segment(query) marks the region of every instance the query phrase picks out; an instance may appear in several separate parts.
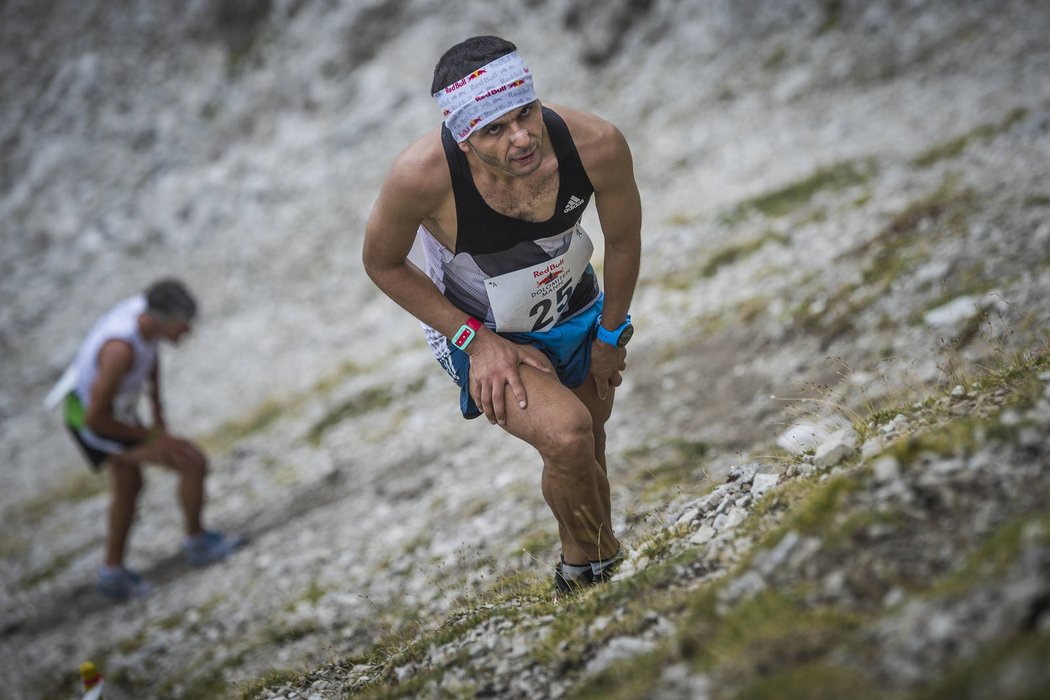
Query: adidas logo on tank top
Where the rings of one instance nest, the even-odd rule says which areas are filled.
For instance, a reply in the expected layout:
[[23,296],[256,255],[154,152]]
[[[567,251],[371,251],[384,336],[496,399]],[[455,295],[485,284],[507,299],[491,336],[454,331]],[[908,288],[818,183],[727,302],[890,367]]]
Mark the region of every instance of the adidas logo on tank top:
[[583,200],[574,195],[572,195],[564,208],[563,213],[567,213],[575,209],[584,204]]

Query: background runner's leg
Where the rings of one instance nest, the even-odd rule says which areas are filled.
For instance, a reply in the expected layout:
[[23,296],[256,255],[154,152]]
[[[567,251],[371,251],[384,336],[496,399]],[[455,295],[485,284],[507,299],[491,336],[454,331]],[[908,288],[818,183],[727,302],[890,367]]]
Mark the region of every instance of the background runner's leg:
[[123,566],[128,536],[134,519],[137,499],[143,485],[141,465],[116,458],[110,458],[107,463],[111,484],[111,499],[108,517],[108,527],[105,562],[109,567]]

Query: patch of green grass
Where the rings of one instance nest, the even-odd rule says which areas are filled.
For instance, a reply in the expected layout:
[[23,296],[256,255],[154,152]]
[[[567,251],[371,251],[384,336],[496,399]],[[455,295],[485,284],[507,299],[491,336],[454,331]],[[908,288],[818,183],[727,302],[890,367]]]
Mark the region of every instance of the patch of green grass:
[[34,588],[41,583],[52,579],[68,569],[70,563],[83,555],[87,551],[100,546],[97,542],[87,542],[72,550],[55,555],[46,566],[29,573],[19,581],[18,587],[23,590]]
[[924,197],[915,200],[895,215],[879,233],[860,247],[859,252],[863,254],[873,253],[899,242],[913,239],[923,226],[934,224],[941,225],[951,233],[958,233],[976,204],[976,193],[969,189],[958,190],[953,178],[946,178],[940,187]]
[[776,71],[782,68],[785,64],[789,56],[788,48],[783,44],[778,44],[764,60],[762,65],[765,70],[770,71]]
[[208,668],[199,674],[187,676],[182,673],[168,678],[155,690],[155,697],[159,700],[196,700],[204,698],[221,698],[227,696],[230,686],[225,677],[224,670],[239,667],[244,663],[243,654],[237,654],[227,659],[217,666]]
[[310,582],[307,588],[300,599],[314,606],[326,595],[329,589],[320,585],[315,577]]
[[[900,212],[872,238],[851,253],[863,258],[861,282],[845,284],[823,298],[822,304],[814,309],[814,298],[810,297],[794,307],[791,314],[793,324],[799,331],[820,336],[822,349],[827,349],[835,341],[853,332],[856,317],[873,303],[883,298],[896,280],[929,258],[932,241],[930,237],[956,235],[962,231],[973,204],[974,194],[968,191],[957,192],[951,182],[946,182],[940,189],[914,202]],[[961,293],[954,288],[963,283],[975,288],[980,282],[972,276],[952,275],[954,297]]]
[[693,491],[701,484],[706,484],[709,480],[703,463],[716,448],[707,442],[682,439],[671,439],[655,445],[645,445],[627,451],[624,455],[630,464],[630,471],[634,480],[642,487],[641,498],[661,496],[671,490]]
[[1006,131],[1028,114],[1028,109],[1018,108],[1011,111],[1005,118],[998,122],[983,124],[968,132],[929,149],[914,158],[912,164],[921,168],[927,168],[941,161],[953,158],[965,151],[967,147],[976,142],[986,142]]
[[925,431],[896,441],[885,450],[885,454],[896,458],[902,466],[908,466],[921,459],[923,455],[928,454],[944,457],[949,456],[970,454],[979,441],[979,436],[975,434],[975,428],[981,425],[981,421],[970,419],[948,422]]
[[874,167],[872,163],[846,162],[820,169],[808,177],[779,189],[744,201],[723,217],[724,223],[733,224],[745,219],[754,211],[771,218],[783,216],[810,202],[812,198],[822,191],[836,191],[867,182],[870,178]]
[[744,323],[750,323],[755,320],[768,309],[770,302],[769,297],[763,296],[756,296],[743,301],[737,306],[735,314],[740,321]]
[[241,419],[237,419],[226,422],[201,441],[207,449],[219,452],[224,451],[234,444],[250,436],[263,431],[268,428],[295,405],[299,405],[301,401],[270,399],[257,406],[251,414]]
[[320,629],[318,623],[311,621],[302,621],[293,623],[272,619],[266,624],[264,636],[269,643],[277,647],[289,644],[317,633]]
[[224,452],[241,440],[266,430],[284,416],[299,411],[308,400],[328,394],[348,379],[369,369],[348,360],[330,374],[318,380],[309,391],[293,396],[269,399],[256,406],[248,416],[226,422],[203,439],[202,443],[208,451]]
[[822,0],[821,6],[824,13],[824,18],[817,30],[817,34],[823,34],[831,31],[839,26],[841,22],[844,4],[843,0]]
[[699,270],[699,275],[706,278],[714,276],[720,268],[731,264],[750,255],[764,246],[766,242],[762,237],[750,240],[730,244],[713,253]]
[[916,694],[916,700],[983,700],[987,698],[1000,698],[1012,700],[1045,700],[1050,683],[1050,666],[1046,663],[1050,656],[1050,635],[1033,632],[1021,632],[995,642],[984,647],[976,658],[968,658],[957,662],[951,672]]
[[155,624],[157,628],[168,631],[176,629],[180,627],[184,624],[186,617],[185,613],[180,612],[158,619]]
[[808,700],[841,700],[845,698],[852,700],[892,700],[901,696],[855,669],[835,665],[825,660],[791,666],[769,673],[761,672],[758,679],[748,684],[733,696],[737,700],[782,700],[786,698],[804,698]]
[[393,402],[395,398],[394,392],[387,386],[370,387],[340,404],[330,411],[310,429],[307,437],[312,444],[317,445],[326,431],[342,422],[356,417],[366,413],[384,408]]
[[307,435],[307,439],[314,445],[318,445],[326,432],[333,427],[347,420],[375,411],[385,408],[401,397],[415,393],[426,383],[425,377],[399,389],[386,385],[370,387],[338,405],[312,426]]
[[[557,663],[571,667],[581,663],[587,648],[598,642],[622,635],[633,636],[642,633],[651,623],[651,615],[681,610],[686,593],[674,587],[678,577],[677,568],[693,563],[698,555],[695,550],[688,550],[648,566],[630,578],[609,586],[587,588],[558,604],[545,604],[555,616],[548,633],[533,651],[534,658],[543,663]],[[615,619],[607,620],[604,628],[598,631],[590,625],[597,617],[605,617],[609,611],[621,609],[621,614]]]
[[928,196],[916,200],[895,215],[887,225],[874,237],[861,246],[858,253],[869,256],[863,270],[864,284],[876,284],[883,290],[903,272],[928,257],[928,253],[918,247],[918,243],[928,243],[929,234],[921,235],[928,229],[939,235],[952,235],[964,232],[967,219],[974,207],[976,196],[971,190],[958,191],[950,178]]
[[717,616],[685,630],[680,646],[695,653],[694,662],[702,668],[718,667],[720,674],[730,678],[757,677],[778,672],[788,673],[791,669],[823,658],[829,648],[835,648],[846,643],[851,633],[860,627],[864,617],[837,608],[804,604],[778,591],[767,590],[736,606],[721,616],[709,610],[705,614]]
[[949,597],[962,594],[978,585],[998,578],[1017,562],[1021,548],[1026,542],[1037,541],[1043,546],[1050,545],[1050,515],[1035,514],[1018,518],[1000,527],[985,539],[979,547],[968,555],[964,563],[932,588],[931,595]]
[[268,672],[264,675],[244,685],[241,689],[238,696],[238,700],[252,700],[260,695],[268,689],[296,682],[302,675],[293,671],[276,669]]
[[840,510],[851,493],[859,488],[858,481],[847,476],[837,476],[820,483],[809,490],[803,484],[797,487],[802,498],[792,509],[787,519],[787,527],[803,534],[819,535],[828,531],[830,525],[839,516]]
[[698,217],[694,215],[687,214],[683,212],[675,212],[668,217],[664,222],[667,227],[678,228],[682,228],[695,225],[697,223]]
[[785,244],[789,242],[789,237],[773,232],[769,232],[757,238],[728,245],[712,254],[700,269],[701,277],[713,277],[720,268],[734,263],[749,256],[771,242]]

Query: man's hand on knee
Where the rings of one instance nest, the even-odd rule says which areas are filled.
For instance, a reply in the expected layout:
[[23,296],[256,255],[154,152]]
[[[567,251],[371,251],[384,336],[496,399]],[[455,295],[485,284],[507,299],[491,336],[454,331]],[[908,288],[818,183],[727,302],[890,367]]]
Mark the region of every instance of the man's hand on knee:
[[203,453],[195,444],[183,438],[162,431],[155,439],[154,447],[159,461],[179,469],[183,469],[205,463],[206,459]]
[[531,346],[516,344],[490,332],[476,339],[470,351],[471,363],[469,374],[471,396],[492,424],[506,425],[506,402],[505,387],[509,385],[515,402],[523,409],[527,407],[527,397],[520,373],[520,365],[527,365],[546,372],[552,371],[550,361],[540,352]]

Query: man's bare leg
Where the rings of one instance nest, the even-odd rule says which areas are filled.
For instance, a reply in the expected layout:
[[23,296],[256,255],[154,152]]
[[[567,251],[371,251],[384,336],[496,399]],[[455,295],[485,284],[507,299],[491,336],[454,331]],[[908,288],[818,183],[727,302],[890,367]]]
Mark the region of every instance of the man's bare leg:
[[[542,492],[558,523],[563,556],[567,562],[576,564],[613,557],[619,546],[611,527],[609,486],[604,467],[596,457],[597,446],[594,416],[591,407],[572,391],[564,387],[555,376],[522,364],[520,374],[529,398],[528,408],[520,410],[508,393],[506,430],[536,448],[543,459]],[[600,442],[604,453],[604,431],[602,425]],[[595,407],[597,416],[607,415]],[[611,398],[606,401],[611,411]]]
[[134,519],[137,500],[143,484],[143,479],[140,464],[111,458],[106,464],[110,475],[111,489],[111,499],[108,516],[108,528],[105,561],[105,565],[112,567],[122,567],[129,533]]
[[205,498],[205,480],[207,473],[207,458],[190,443],[180,442],[177,450],[165,449],[155,444],[143,445],[110,459],[110,463],[135,463],[146,462],[160,465],[177,473],[179,478],[177,490],[178,499],[183,512],[186,534],[192,536],[202,532],[202,514]]

